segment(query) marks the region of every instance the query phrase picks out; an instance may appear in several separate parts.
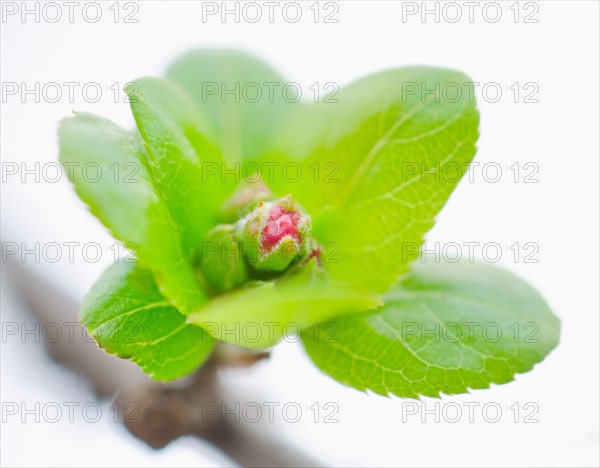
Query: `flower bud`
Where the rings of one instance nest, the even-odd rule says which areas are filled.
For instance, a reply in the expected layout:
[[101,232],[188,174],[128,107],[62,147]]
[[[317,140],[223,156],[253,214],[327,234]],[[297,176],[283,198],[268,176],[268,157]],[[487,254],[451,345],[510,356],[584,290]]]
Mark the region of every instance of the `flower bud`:
[[248,278],[248,273],[246,264],[242,256],[241,247],[234,237],[234,226],[229,224],[223,224],[217,226],[208,233],[204,241],[201,256],[201,268],[204,279],[209,286],[217,293],[225,292],[238,287],[245,283]]
[[273,272],[280,272],[284,270],[290,265],[306,257],[310,250],[310,235],[311,219],[291,197],[291,195],[278,200],[269,202],[261,202],[245,217],[236,224],[236,236],[242,245],[242,252],[249,264],[258,271]]
[[270,190],[261,180],[257,182],[247,182],[240,185],[238,187],[231,196],[224,204],[221,208],[220,213],[225,222],[234,222],[238,220],[243,216],[260,201],[265,201],[274,198]]

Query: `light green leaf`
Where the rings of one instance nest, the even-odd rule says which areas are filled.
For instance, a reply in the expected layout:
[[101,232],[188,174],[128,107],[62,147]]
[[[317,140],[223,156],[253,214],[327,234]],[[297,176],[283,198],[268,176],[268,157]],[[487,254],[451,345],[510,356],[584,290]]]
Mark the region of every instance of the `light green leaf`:
[[60,159],[81,199],[88,205],[92,213],[111,231],[114,236],[135,252],[141,263],[153,272],[162,292],[179,309],[184,313],[204,301],[204,295],[199,287],[194,273],[183,253],[175,227],[162,201],[156,194],[149,180],[145,165],[146,157],[144,149],[133,135],[109,121],[91,114],[81,113],[62,122],[60,129]]
[[[434,225],[435,217],[447,200],[475,153],[479,119],[469,78],[460,72],[430,67],[411,67],[389,70],[366,77],[344,88],[334,95],[338,103],[322,102],[309,108],[297,106],[298,117],[283,130],[283,136],[264,158],[279,162],[288,157],[298,160],[302,158],[296,147],[310,153],[302,163],[302,176],[296,184],[275,184],[273,190],[280,195],[290,192],[313,217],[313,232],[319,242],[336,244],[339,249],[339,263],[327,266],[333,277],[383,294],[407,268],[407,264],[416,257],[425,234]],[[299,144],[302,133],[311,120],[317,128],[309,130],[304,145]]]
[[204,327],[210,334],[219,339],[250,348],[262,348],[275,345],[283,336],[291,335],[303,328],[337,315],[355,311],[369,310],[382,304],[380,298],[363,292],[355,288],[349,288],[334,282],[317,270],[312,260],[311,265],[307,265],[297,274],[272,282],[265,282],[219,296],[214,298],[188,317],[188,322]]
[[224,293],[241,286],[249,280],[248,268],[242,257],[242,252],[239,245],[234,239],[234,225],[219,225],[212,229],[207,235],[201,257],[201,266],[204,278],[208,285],[214,293]]
[[81,307],[80,318],[90,334],[106,352],[125,358],[129,358],[135,362],[148,374],[156,380],[172,380],[190,374],[207,359],[215,342],[202,328],[187,324],[183,315],[160,294],[151,273],[140,268],[136,265],[121,262],[112,265],[88,293]]
[[217,148],[205,138],[201,132],[205,126],[201,116],[191,103],[191,98],[175,84],[167,80],[147,77],[135,80],[136,86],[127,88],[130,98],[131,108],[139,130],[147,148],[149,170],[155,190],[160,196],[181,233],[181,240],[184,251],[189,259],[200,250],[202,241],[205,235],[217,222],[217,213],[227,194],[233,189],[233,185],[224,183],[218,178],[205,176],[203,169],[207,164],[220,166],[222,159]]
[[335,320],[337,333],[331,340],[316,339],[309,333],[302,338],[309,355],[320,369],[346,385],[384,395],[392,394],[402,397],[416,398],[420,395],[438,397],[440,393],[456,394],[512,381],[515,374],[529,371],[553,349],[559,341],[560,323],[541,296],[528,284],[503,269],[483,263],[460,262],[455,264],[447,263],[416,264],[406,277],[384,297],[385,306],[376,311],[340,317]]
[[178,60],[170,67],[167,76],[182,86],[193,96],[197,106],[209,119],[212,124],[215,137],[227,163],[231,165],[237,162],[253,160],[262,154],[268,142],[277,132],[283,118],[295,97],[292,90],[284,95],[285,80],[270,67],[252,55],[238,51],[208,50],[197,50],[189,53]]

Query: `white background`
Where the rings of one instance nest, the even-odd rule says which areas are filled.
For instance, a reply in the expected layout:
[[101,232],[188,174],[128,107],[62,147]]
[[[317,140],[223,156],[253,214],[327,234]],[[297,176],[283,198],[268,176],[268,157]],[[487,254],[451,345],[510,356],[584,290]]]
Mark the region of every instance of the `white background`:
[[[226,376],[248,400],[298,402],[307,414],[295,425],[281,420],[270,430],[331,465],[482,466],[598,466],[598,126],[598,2],[537,1],[534,6],[519,5],[520,19],[515,22],[513,2],[499,2],[502,18],[493,24],[494,11],[481,1],[469,23],[467,4],[457,2],[464,17],[452,24],[456,11],[439,7],[446,16],[401,16],[407,2],[338,2],[337,23],[315,23],[308,3],[302,3],[303,18],[295,24],[285,20],[277,9],[272,25],[265,19],[253,24],[230,15],[224,24],[216,15],[203,22],[201,2],[137,2],[136,24],[114,23],[111,2],[102,3],[102,19],[93,25],[76,9],[73,23],[68,22],[66,5],[57,24],[28,15],[23,23],[18,14],[1,20],[2,83],[98,82],[104,93],[99,103],[89,103],[76,91],[74,103],[65,95],[58,103],[35,102],[35,96],[2,96],[1,139],[2,162],[56,162],[58,122],[72,110],[91,111],[129,127],[132,123],[127,104],[113,102],[112,83],[121,85],[142,75],[161,75],[173,58],[194,47],[242,48],[256,53],[306,89],[314,82],[344,83],[384,68],[415,64],[446,66],[463,70],[479,83],[498,82],[504,95],[496,104],[478,95],[482,121],[477,162],[500,164],[504,176],[493,184],[474,171],[474,182],[462,181],[427,238],[429,243],[498,242],[504,251],[499,263],[522,276],[539,289],[562,321],[561,344],[544,362],[512,383],[441,401],[452,402],[497,403],[504,412],[500,422],[490,423],[476,410],[474,423],[465,416],[456,424],[413,416],[402,422],[403,401],[364,394],[335,383],[311,365],[300,346],[288,342],[278,347],[270,363]],[[2,464],[29,466],[136,466],[217,465],[223,462],[214,451],[193,440],[180,440],[156,454],[111,422],[22,423],[15,416],[2,426]],[[78,200],[65,178],[57,183],[22,181],[15,175],[2,186],[2,241],[7,242],[97,242],[110,246],[112,239]],[[2,401],[92,401],[92,396],[77,379],[48,361],[40,345],[5,339],[2,348]],[[79,301],[111,259],[109,254],[97,263],[84,262],[79,254],[75,263],[65,262],[32,264]],[[338,424],[313,423],[309,405],[336,402]],[[19,321],[23,311],[19,299],[3,286],[2,321]],[[510,167],[514,162],[538,164],[537,183],[515,183]],[[515,243],[536,242],[538,263],[515,262],[509,247]],[[521,406],[532,401],[538,406],[537,423],[514,422],[510,406],[516,402]],[[538,103],[515,102],[511,84],[536,82]],[[522,22],[536,5],[535,23]],[[51,20],[55,11],[45,10]]]

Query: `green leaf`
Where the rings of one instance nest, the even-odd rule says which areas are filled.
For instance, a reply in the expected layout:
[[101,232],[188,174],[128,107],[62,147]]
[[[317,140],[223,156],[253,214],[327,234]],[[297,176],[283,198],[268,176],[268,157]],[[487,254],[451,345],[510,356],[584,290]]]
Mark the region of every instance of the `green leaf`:
[[197,106],[208,118],[212,124],[214,134],[227,164],[256,159],[262,154],[269,141],[277,132],[294,96],[291,90],[289,99],[284,93],[286,83],[282,77],[270,67],[252,55],[237,51],[207,50],[196,50],[183,56],[170,67],[167,76],[181,85],[193,96]]
[[60,159],[81,199],[88,205],[91,211],[115,236],[135,252],[141,263],[153,272],[162,292],[177,308],[186,313],[204,300],[204,295],[199,286],[194,273],[183,253],[178,234],[162,200],[156,195],[145,167],[146,155],[143,147],[135,137],[110,121],[91,114],[82,113],[63,121],[60,128]]
[[515,374],[529,371],[553,349],[559,341],[560,323],[541,296],[528,284],[504,270],[484,263],[453,263],[416,264],[409,274],[384,298],[385,306],[377,311],[336,318],[337,332],[331,340],[315,339],[309,334],[303,335],[303,342],[309,355],[320,369],[346,385],[384,395],[392,394],[402,397],[416,398],[420,395],[438,397],[440,393],[456,394],[512,381]]
[[[290,192],[313,217],[313,233],[321,244],[335,244],[339,250],[339,263],[327,265],[332,277],[382,293],[387,291],[417,255],[425,234],[433,225],[437,214],[443,206],[475,153],[479,118],[468,77],[457,71],[425,67],[410,67],[389,70],[366,77],[344,88],[334,95],[338,103],[322,102],[311,107],[297,106],[295,112],[299,115],[283,131],[283,136],[265,158],[280,162],[286,157],[301,160],[297,147],[309,153],[302,163],[302,177],[296,184],[275,184],[274,191],[280,195]],[[304,145],[299,144],[303,130],[312,119],[314,128],[308,131]]]
[[134,264],[120,262],[109,267],[87,295],[81,307],[80,318],[90,334],[106,352],[125,358],[130,358],[148,374],[157,380],[172,380],[190,374],[207,359],[215,342],[202,328],[187,324],[183,315],[160,294],[151,273]]
[[149,170],[155,190],[160,196],[181,233],[181,240],[184,252],[190,259],[200,250],[202,241],[207,232],[217,223],[217,213],[227,194],[233,190],[233,184],[222,183],[219,178],[206,176],[202,169],[208,165],[221,165],[222,159],[217,148],[203,136],[202,131],[205,125],[200,114],[190,102],[191,98],[175,84],[167,80],[147,77],[135,80],[136,86],[127,88],[130,98],[131,108],[139,130],[147,148]]
[[201,256],[201,267],[204,278],[210,288],[216,293],[224,293],[241,286],[249,280],[248,268],[242,257],[242,252],[240,247],[234,237],[234,225],[218,225],[208,233]]
[[310,265],[306,265],[299,273],[271,282],[265,282],[219,296],[214,298],[188,317],[189,322],[203,327],[216,338],[250,348],[262,348],[275,345],[283,335],[290,335],[323,320],[344,313],[367,310],[381,305],[381,298],[333,282],[322,272],[318,272],[313,260]]

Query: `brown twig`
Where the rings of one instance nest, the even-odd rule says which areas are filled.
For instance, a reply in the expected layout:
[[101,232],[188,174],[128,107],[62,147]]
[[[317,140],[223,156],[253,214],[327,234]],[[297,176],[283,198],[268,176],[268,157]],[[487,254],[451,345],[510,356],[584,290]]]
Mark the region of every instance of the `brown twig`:
[[[78,307],[75,302],[25,265],[14,261],[4,265],[10,280],[25,299],[31,310],[42,325],[50,322],[64,326],[63,339],[46,344],[49,353],[54,360],[87,377],[93,385],[96,395],[100,398],[109,398],[115,395],[123,414],[121,419],[131,433],[155,449],[162,448],[181,435],[195,435],[213,444],[234,461],[243,466],[287,467],[298,466],[319,466],[305,454],[301,453],[266,435],[259,425],[242,421],[235,423],[223,418],[220,409],[225,402],[217,377],[217,367],[227,365],[248,365],[267,357],[269,353],[249,353],[222,346],[202,368],[190,377],[171,383],[161,383],[153,381],[143,374],[135,364],[106,354],[90,339],[86,339],[82,329],[74,333],[68,330],[77,321]],[[135,414],[127,414],[127,404],[134,404]],[[207,402],[211,403],[207,412]]]

